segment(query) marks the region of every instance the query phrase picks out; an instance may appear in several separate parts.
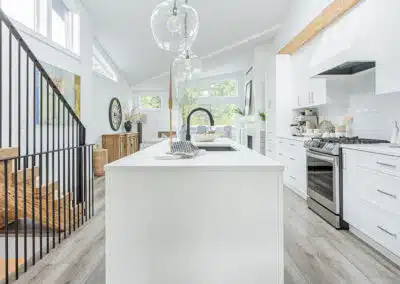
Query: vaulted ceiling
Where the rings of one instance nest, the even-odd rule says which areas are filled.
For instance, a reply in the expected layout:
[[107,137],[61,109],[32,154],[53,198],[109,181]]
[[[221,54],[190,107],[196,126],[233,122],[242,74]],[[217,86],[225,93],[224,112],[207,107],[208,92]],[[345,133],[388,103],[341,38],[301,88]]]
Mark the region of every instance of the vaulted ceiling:
[[[160,0],[82,0],[93,19],[98,40],[113,59],[132,86],[156,76],[168,70],[170,62],[173,58],[172,54],[159,49],[153,39],[150,24],[150,18],[153,8],[162,1]],[[288,11],[291,0],[191,0],[188,2],[198,10],[200,18],[200,28],[198,37],[193,47],[193,51],[201,57],[208,56],[217,51],[223,52],[225,48],[230,52],[244,41],[247,45],[253,41],[259,43],[263,40],[269,40],[275,31],[276,26],[282,23],[284,18]],[[269,29],[273,32],[268,33]]]

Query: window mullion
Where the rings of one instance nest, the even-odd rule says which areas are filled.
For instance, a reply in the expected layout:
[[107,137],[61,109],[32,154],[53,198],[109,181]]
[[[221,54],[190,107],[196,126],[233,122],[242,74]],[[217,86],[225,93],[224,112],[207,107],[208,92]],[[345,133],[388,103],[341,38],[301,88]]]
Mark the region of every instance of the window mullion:
[[44,0],[42,1],[47,1],[47,36],[51,41],[52,39],[52,0]]

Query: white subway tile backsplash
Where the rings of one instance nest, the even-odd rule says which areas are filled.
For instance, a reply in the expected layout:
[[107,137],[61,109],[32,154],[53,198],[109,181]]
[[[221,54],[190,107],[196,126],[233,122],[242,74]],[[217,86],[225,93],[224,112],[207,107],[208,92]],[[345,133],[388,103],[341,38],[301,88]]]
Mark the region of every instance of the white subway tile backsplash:
[[[398,120],[400,123],[400,94],[374,95],[374,85],[371,81],[375,82],[374,73],[370,73],[363,76],[351,78],[352,82],[343,89],[339,90],[334,84],[328,85],[328,94],[332,99],[330,104],[319,108],[319,112],[320,118],[331,120],[333,123],[338,124],[342,122],[344,116],[349,115],[354,117],[354,134],[358,136],[368,138],[385,139],[390,140],[392,130],[394,121]],[[348,105],[344,104],[342,100],[337,103],[334,98],[339,91],[341,94],[346,93],[348,100]]]

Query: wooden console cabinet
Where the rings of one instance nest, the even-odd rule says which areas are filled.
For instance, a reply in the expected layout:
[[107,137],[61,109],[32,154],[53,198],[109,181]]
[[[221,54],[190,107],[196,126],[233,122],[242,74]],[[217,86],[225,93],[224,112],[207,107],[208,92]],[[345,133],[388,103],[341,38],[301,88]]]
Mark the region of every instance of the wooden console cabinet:
[[102,148],[108,150],[108,163],[112,162],[139,151],[139,135],[136,133],[121,133],[117,134],[108,134],[102,136]]

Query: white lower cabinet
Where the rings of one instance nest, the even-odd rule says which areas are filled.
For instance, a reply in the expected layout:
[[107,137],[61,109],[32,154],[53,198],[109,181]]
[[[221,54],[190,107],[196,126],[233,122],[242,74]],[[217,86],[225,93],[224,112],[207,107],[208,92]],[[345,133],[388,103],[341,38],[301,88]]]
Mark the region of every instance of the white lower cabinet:
[[350,225],[364,234],[369,238],[391,252],[400,259],[400,168],[399,166],[400,158],[345,149],[343,159],[343,217]]
[[284,176],[284,184],[300,196],[305,199],[307,198],[307,187],[306,174],[306,154],[303,142],[284,138],[278,138],[276,147],[277,151],[277,160],[282,163],[285,167]]

